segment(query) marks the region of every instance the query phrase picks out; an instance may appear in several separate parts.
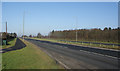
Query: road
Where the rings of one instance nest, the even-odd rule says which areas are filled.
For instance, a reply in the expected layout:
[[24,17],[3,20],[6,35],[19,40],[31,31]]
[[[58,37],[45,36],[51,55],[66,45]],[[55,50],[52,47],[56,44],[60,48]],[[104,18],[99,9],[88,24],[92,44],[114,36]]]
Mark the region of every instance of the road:
[[[68,44],[63,44],[63,45],[56,43],[45,41],[38,40],[32,39],[25,38],[27,39],[24,39],[36,45],[42,50],[52,57],[52,58],[56,59],[61,62],[62,62],[63,65],[70,69],[118,69],[119,67],[119,62],[118,64],[119,59],[118,58],[113,56],[105,55],[98,53],[93,52],[91,51],[87,51],[80,49],[72,49],[75,48],[75,45],[71,46],[73,47],[67,46],[66,45]],[[79,48],[81,48],[80,45]]]
[[17,37],[15,45],[11,47],[3,49],[2,49],[0,53],[5,53],[11,51],[18,50],[23,48],[27,46],[18,38]]

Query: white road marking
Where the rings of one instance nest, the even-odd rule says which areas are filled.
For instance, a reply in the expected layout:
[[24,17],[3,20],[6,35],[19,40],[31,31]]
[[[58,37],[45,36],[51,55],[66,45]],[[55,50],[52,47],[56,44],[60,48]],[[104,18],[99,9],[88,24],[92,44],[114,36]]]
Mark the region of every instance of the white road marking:
[[65,47],[63,48],[67,48],[69,47]]
[[97,54],[103,56],[105,56],[116,59],[120,59],[120,58],[107,55],[97,53],[93,52],[85,51],[83,50],[79,50],[81,51],[89,53]]
[[0,51],[1,54],[3,51]]
[[55,57],[55,60],[65,67],[67,69],[72,69],[70,68],[63,63],[57,59]]
[[[66,65],[54,57],[50,54],[48,52],[44,51],[45,52],[52,58],[57,61],[57,62],[63,66],[67,69],[72,69],[70,68]],[[62,57],[62,56],[61,55],[61,57]]]
[[89,51],[79,50],[84,52],[91,53]]

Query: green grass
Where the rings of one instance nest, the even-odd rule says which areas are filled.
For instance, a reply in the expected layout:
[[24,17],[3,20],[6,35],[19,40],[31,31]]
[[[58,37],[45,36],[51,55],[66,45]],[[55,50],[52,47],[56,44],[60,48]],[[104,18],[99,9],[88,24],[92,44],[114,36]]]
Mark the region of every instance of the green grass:
[[0,71],[2,70],[2,54],[0,52]]
[[61,41],[60,41],[57,39],[47,39],[43,38],[45,39],[41,38],[30,38],[33,39],[41,40],[54,42],[69,44],[81,46],[84,46],[97,47],[103,48],[112,49],[118,50],[120,48],[117,46],[110,45],[106,45],[100,44],[102,45],[98,44],[94,44],[90,43],[92,44],[86,43],[73,42]]
[[[18,50],[12,51],[5,53],[3,53],[2,58],[3,59],[2,64],[3,62],[2,67],[4,69],[62,69],[64,68],[59,65],[60,64],[56,64],[56,62],[45,53],[42,51],[35,45],[29,42],[25,41],[24,42],[27,46],[25,48]],[[23,41],[22,38],[21,40]]]
[[15,45],[16,41],[17,38],[15,38],[11,40],[8,42],[8,45],[4,45],[3,44],[2,49],[11,47]]

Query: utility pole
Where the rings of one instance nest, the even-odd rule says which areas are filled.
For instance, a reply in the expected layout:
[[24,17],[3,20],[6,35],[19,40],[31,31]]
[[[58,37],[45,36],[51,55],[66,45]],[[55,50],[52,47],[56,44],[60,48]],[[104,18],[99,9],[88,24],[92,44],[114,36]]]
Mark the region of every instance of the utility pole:
[[6,22],[6,36],[7,34],[7,20]]
[[[6,42],[7,42],[7,20],[6,22]],[[6,43],[6,44],[7,44],[7,43]]]
[[25,15],[25,11],[23,14],[23,42],[24,40],[24,23]]
[[77,30],[78,18],[76,16],[76,41],[77,43],[78,34]]
[[50,32],[49,34],[49,40],[50,38]]
[[[50,32],[49,34],[49,40],[50,38]],[[50,25],[49,28],[50,30]]]

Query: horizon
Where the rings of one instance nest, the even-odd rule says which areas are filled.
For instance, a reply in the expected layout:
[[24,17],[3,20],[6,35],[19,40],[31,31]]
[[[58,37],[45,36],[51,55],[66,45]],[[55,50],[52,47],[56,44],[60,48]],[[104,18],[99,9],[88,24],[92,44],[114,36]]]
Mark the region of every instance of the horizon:
[[[86,29],[88,28],[76,29],[79,30],[84,30],[82,29],[89,30],[98,29],[102,30],[102,31],[106,28],[109,30],[109,28],[111,28],[111,30],[117,29],[120,28],[119,26],[115,28],[107,27],[104,27],[103,29],[99,28],[94,28]],[[31,36],[29,35],[36,36],[37,36],[39,32],[43,37],[44,36],[49,36],[50,31],[47,35],[42,35],[39,31],[38,33],[35,34],[37,35],[32,35],[33,34],[28,35],[24,34],[25,37],[26,36]],[[68,31],[77,30],[75,29],[68,29],[66,30],[53,30],[50,32],[55,31]],[[17,33],[15,32],[6,32],[10,34],[11,33]],[[0,32],[1,33],[6,33],[5,30],[4,32]],[[23,35],[20,35],[22,36],[18,36],[21,37],[23,36]]]
[[[5,30],[5,26],[4,22],[8,21],[8,32],[15,32],[19,35],[17,36],[21,36],[23,32],[22,28],[23,24],[23,13],[25,10],[25,34],[28,35],[33,34],[31,35],[36,35],[40,32],[42,35],[46,35],[53,30],[65,30],[76,29],[76,21],[75,17],[78,17],[78,20],[77,29],[85,29],[83,28],[89,29],[96,28],[100,28],[102,29],[106,27],[117,28],[118,26],[118,2],[59,2],[49,2],[51,3],[45,2],[24,2],[3,2],[2,5],[2,22],[2,32],[6,31]],[[14,28],[11,28],[12,27]]]

